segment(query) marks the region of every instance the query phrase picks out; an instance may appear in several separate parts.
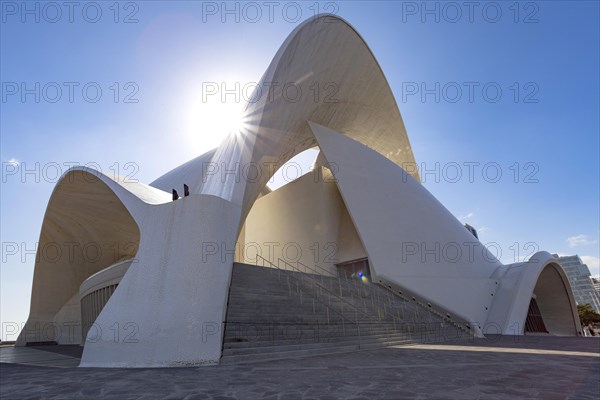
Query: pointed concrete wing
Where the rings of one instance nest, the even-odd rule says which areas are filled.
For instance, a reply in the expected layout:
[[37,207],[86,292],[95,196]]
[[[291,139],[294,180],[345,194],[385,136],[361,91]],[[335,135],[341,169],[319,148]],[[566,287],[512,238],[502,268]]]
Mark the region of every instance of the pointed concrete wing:
[[[578,323],[572,294],[564,273],[554,260],[539,254],[534,255],[527,266],[510,274],[506,272],[506,267],[499,261],[430,193],[401,168],[380,154],[336,131],[311,122],[310,127],[335,177],[340,192],[367,252],[376,280],[392,284],[401,290],[445,310],[453,319],[472,325],[479,336],[485,324],[498,326],[499,330],[491,333],[522,334],[528,305],[535,288],[540,306],[549,317],[547,323],[554,333],[576,335]],[[515,281],[520,283],[518,289],[514,289]]]

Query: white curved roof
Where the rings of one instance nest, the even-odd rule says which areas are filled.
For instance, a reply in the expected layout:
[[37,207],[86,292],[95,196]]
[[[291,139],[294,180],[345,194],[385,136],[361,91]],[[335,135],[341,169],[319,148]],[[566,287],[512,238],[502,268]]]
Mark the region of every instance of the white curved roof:
[[[273,173],[293,156],[316,145],[307,122],[312,121],[329,127],[347,135],[375,150],[397,164],[415,162],[404,124],[392,92],[379,65],[361,36],[342,18],[322,15],[304,22],[291,33],[278,51],[251,98],[257,100],[247,105],[244,117],[246,125],[242,132],[231,134],[213,153],[209,152],[179,167],[152,183],[155,187],[168,191],[187,182],[192,193],[211,194],[243,206],[245,213],[249,209]],[[210,159],[212,171],[206,175],[206,164]],[[418,173],[412,175],[419,181]],[[269,84],[273,87],[269,95]]]
[[[299,25],[284,42],[262,78],[259,88],[275,85],[275,92],[254,92],[258,101],[249,103],[245,111],[246,125],[242,132],[232,133],[219,147],[184,164],[155,180],[150,186],[76,168],[68,171],[56,186],[44,217],[34,274],[30,317],[23,332],[29,332],[38,324],[54,324],[87,277],[119,261],[136,257],[137,264],[130,268],[95,323],[109,332],[115,321],[134,321],[139,324],[140,344],[133,346],[113,340],[110,335],[87,341],[82,366],[166,366],[199,365],[218,362],[223,346],[221,334],[200,343],[197,336],[206,321],[224,321],[236,242],[249,210],[277,168],[300,152],[315,146],[318,137],[324,155],[318,162],[335,160],[342,169],[334,172],[340,190],[375,272],[424,299],[446,305],[446,309],[468,322],[496,322],[496,317],[511,322],[523,322],[532,293],[540,286],[540,308],[548,307],[562,332],[577,328],[577,318],[565,273],[556,265],[545,281],[539,278],[550,262],[547,254],[536,254],[545,264],[531,264],[527,273],[505,268],[483,248],[481,254],[462,262],[420,259],[399,263],[401,245],[414,242],[422,244],[467,243],[474,239],[430,193],[396,166],[415,162],[402,119],[390,87],[373,55],[359,34],[343,19],[321,15]],[[66,257],[50,258],[39,250],[58,244],[94,245],[98,256],[93,258],[82,252]],[[181,189],[185,182],[194,196],[185,200],[171,201],[170,189]],[[541,299],[556,288],[564,291],[561,304]],[[27,333],[21,334],[19,343],[28,343]],[[282,89],[295,88],[284,97]],[[397,198],[405,202],[399,208]]]
[[198,193],[201,188],[207,167],[215,153],[217,149],[213,149],[185,163],[161,176],[151,183],[150,186],[157,188],[166,192],[171,193],[172,189],[176,189],[182,196],[183,184],[187,184],[192,193]]

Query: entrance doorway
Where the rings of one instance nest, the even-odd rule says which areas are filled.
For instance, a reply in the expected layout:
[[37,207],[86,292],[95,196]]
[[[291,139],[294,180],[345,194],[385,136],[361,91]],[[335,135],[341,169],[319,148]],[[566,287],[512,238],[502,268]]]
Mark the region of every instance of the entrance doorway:
[[371,280],[370,268],[369,267],[368,258],[362,258],[358,259],[349,261],[338,264],[336,264],[338,275],[342,277],[359,279],[363,281],[367,282]]

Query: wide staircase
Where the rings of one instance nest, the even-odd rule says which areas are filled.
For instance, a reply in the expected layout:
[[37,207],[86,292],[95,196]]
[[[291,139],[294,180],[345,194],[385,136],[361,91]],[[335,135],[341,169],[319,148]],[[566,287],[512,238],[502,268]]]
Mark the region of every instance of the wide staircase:
[[225,327],[222,363],[238,363],[326,354],[417,343],[427,343],[469,338],[473,334],[463,326],[411,299],[403,297],[383,286],[352,277],[335,276],[317,266],[310,267],[300,263],[292,264],[279,259],[275,264],[260,258],[261,266],[234,263]]

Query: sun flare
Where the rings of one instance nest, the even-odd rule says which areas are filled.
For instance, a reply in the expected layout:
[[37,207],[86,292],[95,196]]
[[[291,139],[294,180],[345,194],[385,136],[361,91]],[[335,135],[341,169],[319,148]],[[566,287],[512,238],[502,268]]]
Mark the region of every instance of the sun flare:
[[192,98],[185,113],[184,129],[190,145],[195,147],[200,151],[207,151],[218,146],[226,137],[230,133],[238,133],[242,132],[245,126],[244,110],[245,106],[245,102],[240,101],[232,96],[222,96],[218,95],[210,96],[203,96],[199,90]]

